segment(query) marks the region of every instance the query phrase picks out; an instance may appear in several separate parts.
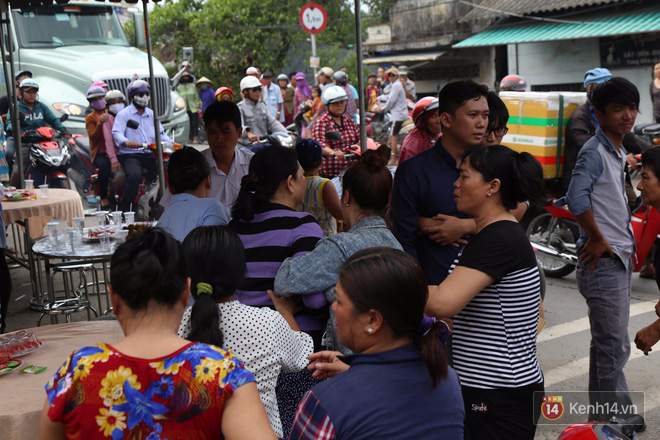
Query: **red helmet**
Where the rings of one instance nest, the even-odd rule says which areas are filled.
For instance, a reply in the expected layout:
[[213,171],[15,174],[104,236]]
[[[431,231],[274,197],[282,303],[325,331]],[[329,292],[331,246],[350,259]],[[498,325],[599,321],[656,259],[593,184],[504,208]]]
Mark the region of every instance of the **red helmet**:
[[214,96],[216,99],[221,95],[224,93],[229,93],[233,100],[233,92],[230,88],[226,87],[221,87],[217,89]]
[[507,75],[501,80],[500,85],[500,91],[518,91],[525,92],[527,85],[526,80],[522,76],[516,75]]
[[425,113],[435,109],[438,109],[439,105],[438,99],[434,97],[426,97],[419,100],[415,105],[412,114],[412,118],[417,128],[422,128],[425,126],[422,124],[423,120],[421,117]]

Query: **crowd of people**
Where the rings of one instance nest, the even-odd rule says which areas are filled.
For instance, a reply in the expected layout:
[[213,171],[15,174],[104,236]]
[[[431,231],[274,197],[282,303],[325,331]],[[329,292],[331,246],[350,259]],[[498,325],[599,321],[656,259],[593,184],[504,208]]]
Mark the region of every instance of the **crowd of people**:
[[[318,86],[308,87],[304,73],[278,76],[250,66],[240,84],[242,100],[236,105],[232,89],[219,87],[202,112],[209,148],[201,152],[186,146],[171,155],[168,165],[169,189],[159,226],[130,237],[112,256],[109,296],[125,337],[118,342],[81,348],[71,355],[46,386],[46,399],[40,427],[42,438],[171,438],[195,431],[199,438],[365,439],[369,438],[534,439],[545,380],[537,356],[536,339],[540,308],[540,275],[533,249],[518,222],[529,207],[547,204],[542,165],[529,153],[518,153],[502,145],[510,113],[495,91],[469,80],[448,83],[436,97],[421,98],[413,108],[414,129],[405,139],[398,157],[395,129],[393,143],[364,152],[358,160],[347,160],[347,148],[360,140],[354,114],[357,95],[343,70],[319,69]],[[623,171],[626,164],[624,138],[633,126],[640,95],[629,81],[599,72],[598,82],[585,82],[597,124],[593,137],[579,147],[566,198],[581,228],[578,288],[588,303],[592,333],[589,387],[591,403],[631,403],[623,369],[631,350],[626,328],[630,294],[632,235]],[[153,159],[138,148],[154,132],[148,85],[135,80],[124,95],[94,83],[87,93],[91,109],[86,121],[94,163],[115,172],[119,164],[126,170],[128,186],[133,169],[150,167]],[[367,96],[370,106],[383,94],[390,96],[379,108],[390,112],[417,93],[403,65],[370,75]],[[251,151],[264,130],[275,133],[300,115],[309,119],[312,137],[302,137],[293,148],[274,145]],[[660,205],[660,155],[651,149],[644,154],[641,190],[645,204]],[[177,86],[196,112],[204,104],[191,94],[194,78],[184,65]],[[638,333],[635,343],[646,353],[660,338],[657,321]],[[593,420],[608,420],[609,414],[589,414]],[[387,167],[398,160],[395,176]]]

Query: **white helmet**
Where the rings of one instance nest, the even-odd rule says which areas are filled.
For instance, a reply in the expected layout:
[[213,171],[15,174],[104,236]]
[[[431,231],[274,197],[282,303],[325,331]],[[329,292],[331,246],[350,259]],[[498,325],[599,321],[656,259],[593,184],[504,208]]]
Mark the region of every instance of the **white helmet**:
[[253,76],[245,76],[240,82],[240,87],[241,91],[244,91],[245,89],[249,89],[257,87],[263,87],[263,86],[259,79]]
[[323,93],[323,98],[326,105],[336,102],[343,101],[348,99],[346,91],[341,87],[335,85],[327,87]]
[[105,98],[106,102],[107,102],[114,99],[121,99],[122,101],[126,101],[126,99],[124,95],[121,91],[117,90],[110,90],[105,94]]

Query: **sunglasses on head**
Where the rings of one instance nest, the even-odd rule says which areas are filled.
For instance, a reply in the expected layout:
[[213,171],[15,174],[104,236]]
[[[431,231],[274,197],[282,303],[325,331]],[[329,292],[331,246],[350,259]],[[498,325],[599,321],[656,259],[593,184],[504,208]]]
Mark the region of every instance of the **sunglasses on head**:
[[262,91],[262,87],[256,87],[249,89],[254,92],[260,92]]

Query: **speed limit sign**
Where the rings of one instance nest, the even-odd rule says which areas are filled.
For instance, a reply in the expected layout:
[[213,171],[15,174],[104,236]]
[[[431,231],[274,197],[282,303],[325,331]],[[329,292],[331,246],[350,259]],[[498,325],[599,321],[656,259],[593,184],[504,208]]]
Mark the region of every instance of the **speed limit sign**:
[[324,30],[328,22],[327,14],[324,8],[318,4],[314,3],[308,3],[302,7],[299,16],[299,20],[304,30],[311,34],[317,34]]

